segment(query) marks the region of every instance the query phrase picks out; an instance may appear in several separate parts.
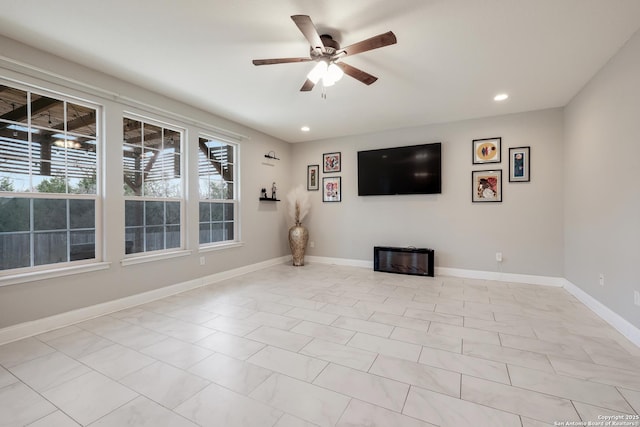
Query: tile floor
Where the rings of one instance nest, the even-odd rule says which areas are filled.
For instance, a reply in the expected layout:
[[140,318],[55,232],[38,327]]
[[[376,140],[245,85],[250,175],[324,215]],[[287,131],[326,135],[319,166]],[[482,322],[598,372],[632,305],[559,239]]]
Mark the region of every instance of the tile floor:
[[597,421],[608,416],[626,416],[627,425],[640,425],[640,351],[565,291],[557,288],[443,277],[429,278],[378,273],[363,269],[315,264],[297,268],[282,265],[66,327],[0,347],[0,426],[222,426],[226,427],[379,426],[507,426],[530,427]]

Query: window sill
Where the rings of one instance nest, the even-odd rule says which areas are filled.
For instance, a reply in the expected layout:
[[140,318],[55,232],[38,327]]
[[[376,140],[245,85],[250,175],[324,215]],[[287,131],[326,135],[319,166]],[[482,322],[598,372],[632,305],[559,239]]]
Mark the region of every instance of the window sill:
[[4,277],[0,277],[0,286],[6,286],[29,282],[49,279],[95,271],[104,270],[110,268],[111,262],[99,262],[97,263],[85,264],[60,268],[23,273]]
[[200,253],[210,252],[214,251],[223,250],[231,248],[240,247],[244,246],[244,242],[238,241],[240,242],[224,243],[215,245],[205,246],[200,247],[198,251]]
[[153,254],[142,255],[138,255],[123,259],[120,261],[122,266],[136,265],[138,264],[181,257],[192,255],[192,251],[188,250],[178,250],[180,251],[165,252]]

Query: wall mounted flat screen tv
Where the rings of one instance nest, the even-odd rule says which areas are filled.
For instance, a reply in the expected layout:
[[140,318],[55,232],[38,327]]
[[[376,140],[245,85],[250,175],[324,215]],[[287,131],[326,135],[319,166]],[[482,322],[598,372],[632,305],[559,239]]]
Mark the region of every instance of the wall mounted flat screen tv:
[[358,151],[358,196],[415,194],[436,194],[441,193],[441,142],[428,144],[363,151]]

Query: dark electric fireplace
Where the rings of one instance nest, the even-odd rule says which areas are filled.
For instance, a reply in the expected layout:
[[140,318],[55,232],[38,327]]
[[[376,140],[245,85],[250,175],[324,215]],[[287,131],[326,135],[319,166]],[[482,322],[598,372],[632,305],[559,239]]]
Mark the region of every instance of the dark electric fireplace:
[[434,251],[431,249],[407,247],[408,248],[390,247],[382,247],[376,246],[374,249],[374,271],[426,276],[434,277]]

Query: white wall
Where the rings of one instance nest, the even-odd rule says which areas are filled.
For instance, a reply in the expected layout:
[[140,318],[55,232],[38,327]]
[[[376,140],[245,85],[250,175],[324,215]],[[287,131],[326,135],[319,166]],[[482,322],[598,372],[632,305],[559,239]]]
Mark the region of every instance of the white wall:
[[[640,34],[638,32],[566,107],[565,112],[565,239],[566,250],[564,271],[568,280],[636,326],[640,328],[640,307],[633,305],[633,290],[640,291],[640,277],[637,272],[640,260]],[[606,278],[604,286],[599,285],[599,276],[602,272]]]
[[[321,164],[323,152],[342,151],[342,172],[333,175],[342,177],[342,203],[323,203],[320,192],[312,193],[313,206],[309,218],[305,222],[316,247],[308,250],[309,255],[372,261],[373,245],[429,247],[435,249],[435,266],[473,270],[494,271],[556,277],[563,277],[563,129],[561,109],[547,110],[335,139],[296,144],[293,149],[293,184],[304,184],[307,164]],[[378,148],[420,144],[442,141],[442,195],[382,196],[358,197],[357,192],[357,151]],[[503,203],[471,203],[471,170],[503,169]],[[508,147],[531,146],[531,183],[508,183]],[[502,163],[495,165],[472,165],[472,139],[502,137]],[[504,260],[500,266],[494,259],[497,251],[503,252]]]
[[[286,237],[287,226],[283,205],[272,203],[259,202],[260,188],[277,181],[282,195],[288,190],[287,186],[290,180],[290,145],[240,125],[220,118],[178,102],[31,48],[5,38],[0,38],[0,76],[86,99],[103,105],[105,113],[105,167],[107,182],[104,202],[105,260],[112,264],[106,270],[0,287],[0,328],[116,299],[283,256],[288,252]],[[190,256],[126,266],[121,266],[124,250],[124,203],[122,195],[122,114],[124,110],[137,112],[186,128],[187,132],[188,157],[185,169],[189,191],[186,214],[188,249],[194,250]],[[249,137],[240,142],[240,180],[241,236],[244,246],[211,252],[198,253],[197,208],[197,136],[204,129],[208,133],[219,128]],[[264,155],[273,149],[281,160],[273,162],[273,166],[265,165]],[[205,256],[206,265],[200,267],[199,256]],[[165,112],[152,111],[145,105],[153,106]],[[177,117],[189,117],[193,122]]]

